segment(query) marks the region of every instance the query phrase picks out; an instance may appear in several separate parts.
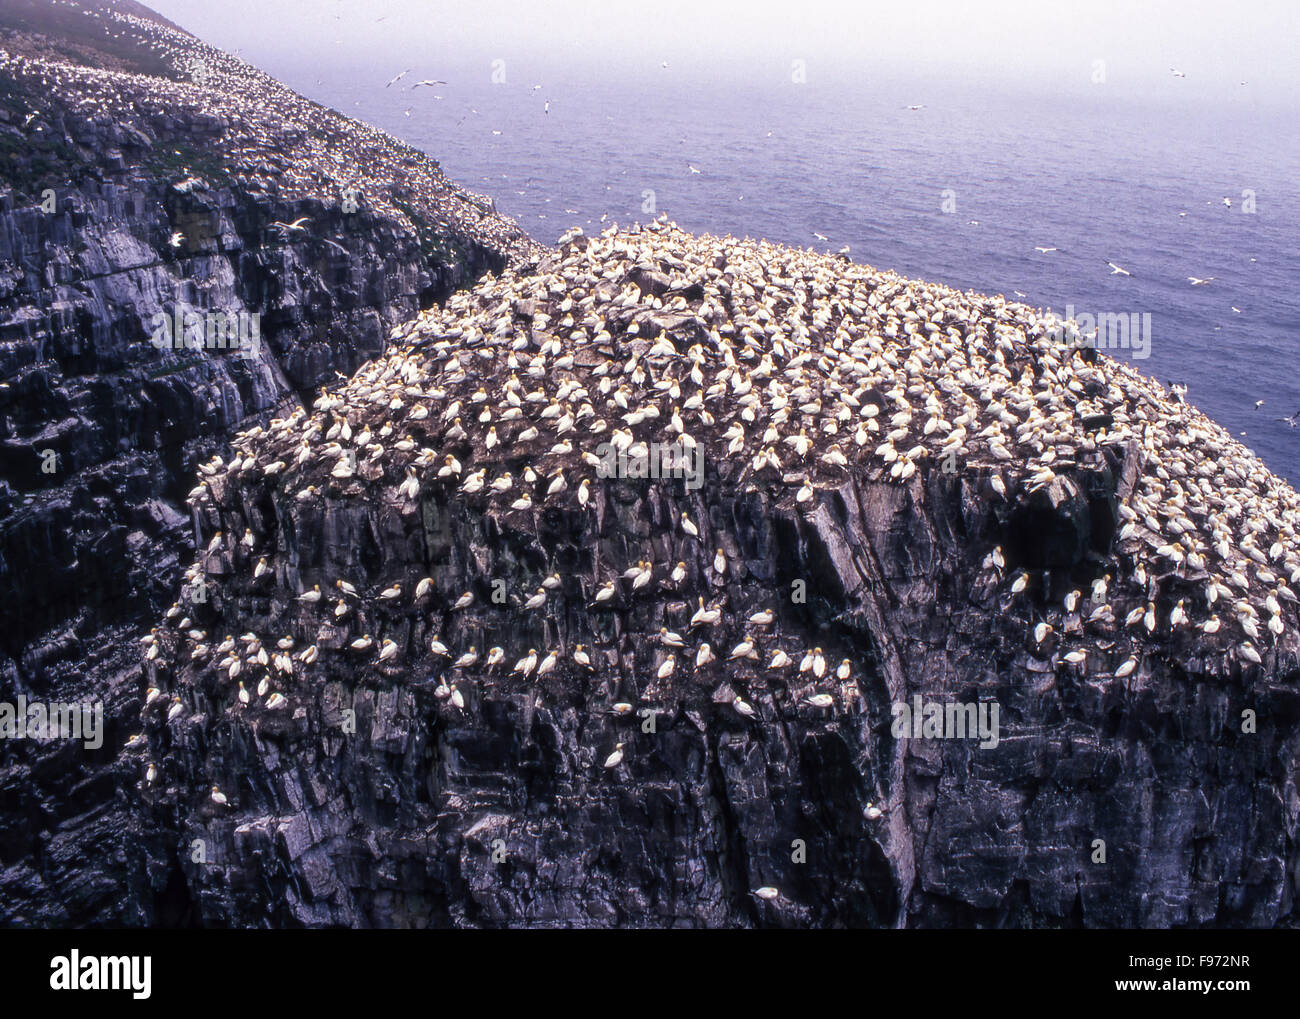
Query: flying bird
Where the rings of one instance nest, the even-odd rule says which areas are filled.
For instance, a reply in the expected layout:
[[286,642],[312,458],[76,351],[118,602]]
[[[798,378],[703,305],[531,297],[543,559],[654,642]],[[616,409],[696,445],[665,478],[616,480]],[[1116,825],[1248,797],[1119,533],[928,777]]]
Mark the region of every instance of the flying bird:
[[1189,277],[1186,279],[1194,286],[1200,286],[1207,285],[1215,279],[1214,277],[1203,278]]
[[1117,274],[1127,276],[1131,276],[1131,273],[1112,262],[1107,262],[1112,271],[1112,275]]
[[411,87],[412,90],[419,87],[424,86],[443,85],[450,84],[446,81],[433,79],[426,79],[414,83]]
[[345,255],[350,255],[351,253],[341,245],[327,238],[316,238],[323,243],[336,249],[341,253]]
[[391,86],[402,79],[405,75],[409,73],[411,69],[408,68],[397,75],[388,82],[385,87],[387,88]]
[[1054,247],[1040,247],[1035,247],[1035,251],[1042,253],[1048,253],[1057,251],[1058,249]]

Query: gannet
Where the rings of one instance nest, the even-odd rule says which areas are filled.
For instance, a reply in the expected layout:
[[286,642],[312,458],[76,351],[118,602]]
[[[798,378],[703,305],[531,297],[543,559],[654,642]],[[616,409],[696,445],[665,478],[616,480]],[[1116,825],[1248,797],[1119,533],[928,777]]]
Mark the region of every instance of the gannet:
[[755,655],[754,644],[747,635],[743,640],[734,647],[728,656],[728,661]]

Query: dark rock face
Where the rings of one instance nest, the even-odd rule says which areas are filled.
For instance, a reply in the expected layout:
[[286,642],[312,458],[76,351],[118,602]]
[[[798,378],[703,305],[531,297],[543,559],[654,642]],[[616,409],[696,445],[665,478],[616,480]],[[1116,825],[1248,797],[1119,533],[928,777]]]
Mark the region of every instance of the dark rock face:
[[[597,495],[596,530],[579,516],[547,511],[534,522],[450,513],[447,506],[358,499],[314,509],[258,504],[256,493],[225,493],[277,547],[284,577],[352,576],[375,548],[373,583],[432,574],[445,591],[475,590],[481,607],[409,622],[377,605],[362,605],[352,631],[388,632],[396,620],[417,650],[439,635],[453,649],[490,639],[509,647],[548,647],[556,635],[511,604],[493,605],[484,573],[522,593],[528,575],[561,573],[568,639],[608,644],[599,679],[566,663],[534,685],[506,675],[509,662],[481,682],[462,680],[463,712],[433,693],[445,663],[433,656],[376,671],[339,662],[307,690],[293,689],[294,712],[229,716],[225,677],[195,672],[195,711],[164,727],[150,714],[150,746],[166,761],[155,787],[142,793],[163,841],[205,844],[208,864],[185,864],[186,881],[206,922],[227,925],[471,926],[888,925],[901,919],[897,879],[888,849],[905,829],[862,830],[865,802],[880,799],[899,763],[890,749],[885,687],[876,680],[864,695],[875,708],[835,721],[774,685],[750,723],[700,679],[645,685],[655,671],[654,646],[632,638],[633,631],[686,630],[696,588],[625,610],[586,611],[579,593],[600,561],[616,560],[686,508],[726,535],[745,578],[701,593],[757,608],[769,591],[804,576],[815,596],[784,611],[783,625],[818,638],[873,669],[873,639],[862,613],[865,582],[846,542],[861,539],[861,523],[799,517],[763,498],[731,499],[718,484],[685,499],[681,486],[616,481]],[[245,591],[240,570],[209,556],[206,568],[222,593],[190,616],[199,627],[227,627],[238,618],[259,633],[313,631],[309,614],[260,582]],[[231,809],[192,811],[189,790],[209,777],[230,797]],[[658,711],[650,734],[643,715],[612,716],[610,700],[642,701]],[[776,908],[752,898],[750,889],[777,883],[799,905]],[[625,764],[612,774],[601,763],[619,740],[627,746]],[[316,643],[346,649],[346,629],[325,627]]]
[[[96,76],[73,64],[42,62],[52,39],[32,32],[34,5],[20,4],[0,17],[0,304],[0,607],[7,624],[0,642],[0,700],[104,701],[108,732],[100,751],[5,740],[0,751],[0,921],[24,924],[120,923],[140,918],[143,908],[122,896],[125,819],[112,765],[124,740],[123,713],[138,697],[138,638],[174,598],[193,538],[185,502],[197,461],[227,449],[229,437],[383,351],[390,328],[486,272],[499,271],[532,246],[523,233],[444,179],[433,161],[408,151],[386,169],[377,149],[375,178],[388,172],[401,183],[390,188],[319,174],[310,182],[295,176],[296,146],[347,144],[346,122],[291,95],[304,116],[328,120],[339,137],[305,136],[300,125],[256,120],[238,104],[223,108],[222,86],[254,74],[210,50],[211,80],[202,98],[168,93],[184,87],[162,77]],[[157,348],[159,322],[176,323],[178,314],[221,315],[245,327],[243,350],[211,346]],[[139,25],[112,20],[111,6],[92,19],[76,9],[75,20],[135,36],[137,53],[150,37]],[[127,40],[114,39],[115,55],[86,48],[86,59],[122,69]],[[484,228],[458,227],[461,207]],[[179,54],[189,37],[167,28]],[[303,220],[309,229],[278,227]]]
[[[1300,698],[1284,676],[1247,681],[1207,663],[1154,661],[1141,678],[1077,678],[1033,657],[1024,644],[1034,616],[989,585],[980,596],[981,564],[971,550],[1005,542],[1018,507],[994,511],[968,481],[935,474],[927,484],[848,483],[811,514],[772,494],[737,496],[721,477],[687,499],[680,482],[612,481],[596,492],[594,521],[569,513],[444,518],[441,506],[357,500],[314,510],[235,499],[241,515],[208,520],[206,529],[249,526],[272,542],[283,578],[363,575],[372,587],[433,573],[443,591],[476,590],[477,607],[410,620],[364,600],[352,631],[392,633],[417,661],[374,669],[339,663],[307,688],[289,686],[292,715],[263,711],[230,717],[225,676],[199,678],[193,713],[149,732],[166,764],[156,790],[144,793],[158,847],[205,845],[208,863],[182,862],[196,910],[214,925],[487,926],[1275,926],[1292,913],[1294,785]],[[749,680],[753,720],[737,716],[716,678],[655,682],[655,647],[627,635],[687,629],[696,594],[754,612],[797,580],[807,581],[808,603],[780,603],[776,627],[853,664],[861,696],[844,715],[812,708],[782,683]],[[620,562],[651,533],[666,533],[684,508],[725,548],[739,575],[722,587],[706,582],[708,554],[688,563],[687,590],[627,610],[589,611],[581,599],[601,561]],[[463,712],[432,693],[447,661],[421,653],[436,634],[452,649],[484,648],[485,636],[509,648],[546,647],[558,639],[609,646],[597,679],[567,663],[534,685],[497,670],[462,681]],[[193,618],[203,627],[315,636],[306,610],[208,560],[228,587]],[[894,738],[890,704],[925,700],[1000,703],[1000,746]],[[475,584],[485,572],[514,592],[557,569],[566,601],[557,635]],[[191,791],[212,780],[230,796],[229,809],[193,808]],[[643,732],[644,717],[611,715],[614,699],[656,709],[655,733]],[[1254,736],[1240,734],[1241,711],[1249,706],[1270,722]],[[154,894],[169,875],[136,859]],[[619,741],[626,761],[613,773],[601,764]],[[781,901],[759,902],[751,889],[779,886]],[[1107,864],[1093,864],[1094,839],[1106,841]],[[870,802],[886,807],[881,820],[861,820]]]

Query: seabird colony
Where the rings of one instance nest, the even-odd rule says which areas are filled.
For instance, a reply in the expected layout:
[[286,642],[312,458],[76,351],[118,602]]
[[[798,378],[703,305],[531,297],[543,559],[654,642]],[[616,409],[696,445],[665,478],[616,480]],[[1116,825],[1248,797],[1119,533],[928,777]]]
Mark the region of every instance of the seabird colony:
[[[353,191],[359,208],[400,220],[416,235],[424,229],[477,242],[519,265],[536,258],[541,249],[512,221],[495,212],[492,201],[448,181],[436,161],[378,129],[311,102],[250,65],[175,28],[110,8],[87,8],[67,0],[58,0],[61,6],[81,10],[89,25],[101,25],[106,38],[133,41],[141,55],[170,68],[174,77],[86,67],[62,61],[21,36],[0,49],[0,73],[11,73],[34,107],[25,132],[50,131],[56,102],[70,115],[128,124],[164,120],[181,110],[206,119],[221,136],[203,142],[203,155],[222,162],[224,172],[241,191],[287,201],[314,200],[339,208]],[[179,174],[177,188],[204,190],[228,182],[205,180],[202,170]]]
[[[331,663],[334,676],[432,677],[445,710],[473,709],[476,688],[514,683],[542,698],[548,681],[565,675],[602,684],[614,715],[672,699],[674,684],[708,684],[717,703],[755,725],[758,694],[834,712],[856,710],[858,665],[783,635],[784,590],[758,603],[736,605],[731,578],[746,570],[733,541],[703,514],[680,510],[615,562],[601,541],[622,486],[649,483],[600,476],[597,448],[606,442],[634,454],[654,443],[700,449],[709,485],[764,490],[794,513],[806,513],[853,477],[916,487],[952,457],[983,499],[1009,504],[1101,465],[1106,448],[1125,449],[1136,467],[1106,564],[1090,579],[1014,569],[1000,547],[984,549],[978,581],[1032,608],[1025,645],[1058,669],[1123,678],[1182,637],[1241,670],[1265,667],[1274,653],[1293,653],[1300,564],[1296,493],[1216,424],[1122,362],[1059,342],[1055,319],[1026,307],[767,242],[692,235],[661,221],[587,238],[575,230],[537,274],[490,277],[394,332],[392,351],[304,409],[238,436],[231,462],[210,461],[189,498],[204,538],[186,583],[207,578],[210,635],[179,602],[146,641],[146,732],[155,733],[205,704],[252,719],[313,700]],[[470,587],[439,582],[439,562],[352,564],[339,577],[289,567],[285,529],[350,507],[418,542],[428,510],[436,503],[449,518],[491,520],[503,546],[512,534],[536,537],[543,514],[561,514],[596,548],[589,573],[563,573],[550,561],[511,591],[502,630],[540,635],[518,647],[463,614],[484,608],[498,562],[480,562]],[[679,606],[680,622],[663,612],[637,634],[637,603]],[[581,632],[610,635],[606,646],[570,645],[564,635],[584,616]],[[598,625],[601,612],[620,613],[624,630]]]

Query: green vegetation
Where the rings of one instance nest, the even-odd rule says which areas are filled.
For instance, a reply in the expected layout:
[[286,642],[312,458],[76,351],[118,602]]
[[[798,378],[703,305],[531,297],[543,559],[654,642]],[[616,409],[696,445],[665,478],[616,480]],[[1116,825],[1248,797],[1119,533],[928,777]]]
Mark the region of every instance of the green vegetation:
[[213,186],[230,182],[230,169],[224,159],[210,148],[200,148],[181,138],[172,137],[165,139],[160,139],[142,162],[143,167],[158,177],[174,182],[189,174],[197,175]]
[[[134,33],[122,33],[117,37],[104,30],[107,20],[86,16],[80,8],[52,4],[47,0],[5,0],[0,7],[0,43],[12,51],[95,67],[171,77],[175,73],[156,52],[140,44]],[[172,24],[140,5],[128,1],[117,4],[120,10],[166,24]]]
[[441,232],[416,211],[413,206],[394,196],[391,200],[393,205],[406,214],[416,228],[421,254],[429,264],[469,264],[469,253],[462,240],[450,234]]
[[145,378],[149,380],[154,380],[185,372],[196,366],[206,366],[206,359],[199,356],[192,356],[170,363],[166,363],[146,373]]
[[64,140],[62,135],[48,129],[41,131],[24,131],[21,126],[30,112],[43,106],[21,90],[11,76],[0,74],[0,107],[8,116],[8,125],[0,125],[0,181],[12,187],[20,198],[37,200],[44,189],[65,187],[79,175],[89,170],[92,165]]

